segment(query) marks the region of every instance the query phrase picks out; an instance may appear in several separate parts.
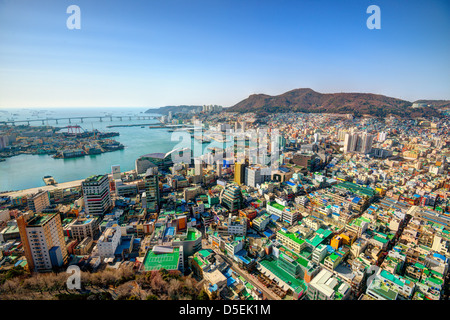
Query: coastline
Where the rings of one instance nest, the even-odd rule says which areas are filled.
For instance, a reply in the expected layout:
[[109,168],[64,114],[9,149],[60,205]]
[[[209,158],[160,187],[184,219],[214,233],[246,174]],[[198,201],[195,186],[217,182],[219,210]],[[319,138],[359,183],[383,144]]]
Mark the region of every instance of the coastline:
[[[55,185],[47,185],[36,187],[25,189],[13,191],[0,192],[0,196],[9,196],[12,198],[14,198],[36,193],[40,191],[49,191],[59,189],[66,189],[75,187],[79,187],[85,179],[79,179],[81,180],[76,180],[65,182],[59,183]],[[127,174],[135,172],[135,169],[127,171],[121,172],[121,174]],[[112,177],[112,173],[108,173],[108,177]]]

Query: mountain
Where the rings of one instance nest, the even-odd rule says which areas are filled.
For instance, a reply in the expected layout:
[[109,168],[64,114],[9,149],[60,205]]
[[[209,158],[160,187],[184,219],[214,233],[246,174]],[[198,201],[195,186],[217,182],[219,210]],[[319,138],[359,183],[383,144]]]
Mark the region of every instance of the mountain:
[[167,106],[156,108],[151,108],[145,111],[145,113],[153,113],[167,115],[171,110],[173,114],[178,113],[187,113],[193,110],[202,110],[202,106],[188,105],[181,105],[177,106]]
[[414,103],[421,104],[423,103],[429,106],[431,106],[437,108],[450,108],[450,100],[416,100],[418,101],[414,101]]
[[358,115],[369,115],[383,117],[390,115],[394,115],[405,117],[438,116],[440,115],[434,106],[427,106],[419,108],[411,108],[413,103],[408,101],[376,94],[368,93],[329,93],[325,94],[317,92],[309,88],[301,88],[292,90],[277,96],[272,96],[264,94],[254,94],[245,99],[233,106],[226,109],[226,111],[243,113],[248,112],[265,112],[269,113],[282,112],[331,113],[348,113]]

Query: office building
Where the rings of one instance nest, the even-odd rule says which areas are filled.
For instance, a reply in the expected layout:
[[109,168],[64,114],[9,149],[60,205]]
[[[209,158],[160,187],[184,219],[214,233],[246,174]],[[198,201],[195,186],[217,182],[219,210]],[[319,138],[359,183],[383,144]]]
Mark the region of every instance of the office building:
[[231,212],[235,212],[243,208],[243,198],[240,187],[236,185],[231,184],[226,186],[224,190],[222,190],[220,198],[221,202],[221,204],[225,207]]
[[245,172],[246,164],[241,162],[242,163],[237,163],[235,164],[234,175],[234,182],[238,184],[239,185],[241,185],[245,183]]
[[109,180],[107,175],[98,175],[94,176],[90,176],[82,182],[82,189],[84,197],[84,203],[86,214],[98,215],[102,215],[109,211],[112,207],[112,203],[109,185]]
[[[267,181],[270,181],[271,176],[270,173],[270,168],[262,168],[261,166],[255,165],[251,165],[253,166],[245,167],[245,185],[250,186],[256,188],[258,184],[259,185]],[[268,173],[270,174],[265,174]]]

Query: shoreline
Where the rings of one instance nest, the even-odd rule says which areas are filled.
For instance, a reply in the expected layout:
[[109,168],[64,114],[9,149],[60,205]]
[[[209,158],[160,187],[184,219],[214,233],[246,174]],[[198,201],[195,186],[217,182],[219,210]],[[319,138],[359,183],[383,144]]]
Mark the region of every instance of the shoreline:
[[[33,194],[40,191],[49,191],[59,189],[66,189],[81,186],[81,184],[87,177],[79,180],[75,180],[59,183],[55,185],[46,185],[25,189],[13,191],[8,191],[0,192],[0,197],[5,196],[9,196],[12,198],[23,196],[30,194]],[[128,174],[136,171],[133,169],[126,171],[120,173],[122,174]],[[107,173],[108,177],[112,177],[112,173]]]

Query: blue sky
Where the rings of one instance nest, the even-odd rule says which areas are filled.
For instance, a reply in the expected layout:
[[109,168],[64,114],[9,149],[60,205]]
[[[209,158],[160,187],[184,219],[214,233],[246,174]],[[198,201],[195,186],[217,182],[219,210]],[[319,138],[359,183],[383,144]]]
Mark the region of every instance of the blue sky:
[[[253,93],[280,94],[295,88],[311,88],[320,92],[366,92],[377,93],[413,101],[419,99],[450,99],[450,1],[382,0],[292,0],[160,0],[156,1],[70,0],[44,1],[0,0],[0,107],[64,107],[115,106],[152,107],[183,104],[217,104],[231,106]],[[81,30],[70,30],[66,28],[67,6],[77,4],[81,10]],[[381,8],[381,30],[370,30],[366,27],[367,7],[374,4]]]

